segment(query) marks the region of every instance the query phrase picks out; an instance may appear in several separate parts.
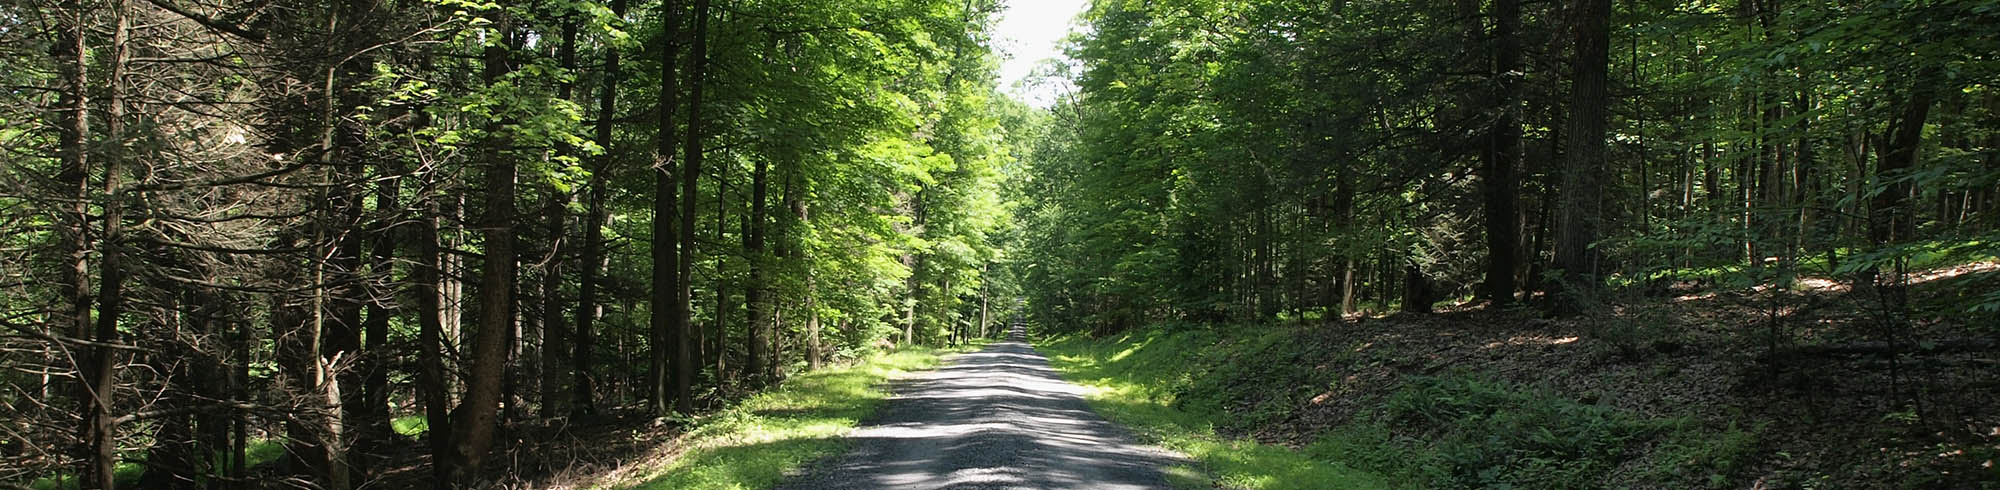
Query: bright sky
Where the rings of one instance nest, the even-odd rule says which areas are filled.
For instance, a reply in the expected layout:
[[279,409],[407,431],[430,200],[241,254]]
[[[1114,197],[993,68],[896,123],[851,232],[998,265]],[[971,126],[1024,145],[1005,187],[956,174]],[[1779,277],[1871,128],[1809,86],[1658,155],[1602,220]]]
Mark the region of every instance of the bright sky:
[[1006,56],[1001,66],[999,86],[1033,106],[1046,108],[1053,104],[1058,89],[1044,84],[1038,87],[1020,86],[1022,82],[1043,60],[1062,57],[1059,46],[1059,41],[1069,33],[1078,14],[1084,11],[1090,0],[1004,0],[1005,9],[997,26],[998,47]]

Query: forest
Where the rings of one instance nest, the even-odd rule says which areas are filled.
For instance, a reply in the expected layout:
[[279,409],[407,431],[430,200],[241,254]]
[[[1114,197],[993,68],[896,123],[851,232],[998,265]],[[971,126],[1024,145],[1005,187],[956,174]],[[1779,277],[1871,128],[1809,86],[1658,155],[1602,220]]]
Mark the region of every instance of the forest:
[[1208,488],[1996,488],[2000,471],[2000,3],[1988,0],[1417,0],[1095,0],[1073,23],[1062,58],[1043,61],[1025,85],[1057,96],[1032,105],[1001,80],[998,18],[1026,0],[17,0],[0,11],[0,488],[764,488],[839,448],[816,414],[847,428],[866,420],[896,373],[928,369],[1021,327],[1105,417],[1190,460]]

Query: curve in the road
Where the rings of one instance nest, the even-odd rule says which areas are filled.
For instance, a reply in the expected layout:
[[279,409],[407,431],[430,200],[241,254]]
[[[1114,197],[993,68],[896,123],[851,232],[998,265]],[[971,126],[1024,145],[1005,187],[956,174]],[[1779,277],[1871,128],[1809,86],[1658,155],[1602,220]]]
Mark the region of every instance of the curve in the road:
[[1124,430],[1092,412],[1081,397],[1081,388],[1060,379],[1043,357],[1022,340],[1018,329],[1008,341],[996,342],[980,352],[956,356],[947,367],[898,382],[895,394],[871,420],[847,436],[855,445],[847,454],[817,464],[778,486],[784,490],[871,489],[1091,489],[1114,490],[1168,488],[1162,469],[1181,461],[1163,450],[1135,444]]

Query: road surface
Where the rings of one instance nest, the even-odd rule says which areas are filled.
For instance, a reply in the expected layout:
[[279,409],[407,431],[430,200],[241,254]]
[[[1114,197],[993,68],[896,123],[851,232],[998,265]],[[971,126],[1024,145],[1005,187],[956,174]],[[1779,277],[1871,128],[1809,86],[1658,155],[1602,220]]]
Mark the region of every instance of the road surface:
[[1008,341],[993,343],[980,352],[955,356],[946,367],[897,382],[892,399],[847,437],[855,444],[847,454],[814,464],[778,486],[787,490],[884,489],[1081,489],[1114,490],[1169,488],[1160,469],[1182,462],[1175,455],[1134,443],[1127,432],[1092,412],[1081,397],[1081,387],[1061,380],[1045,359],[1026,344],[1017,328]]

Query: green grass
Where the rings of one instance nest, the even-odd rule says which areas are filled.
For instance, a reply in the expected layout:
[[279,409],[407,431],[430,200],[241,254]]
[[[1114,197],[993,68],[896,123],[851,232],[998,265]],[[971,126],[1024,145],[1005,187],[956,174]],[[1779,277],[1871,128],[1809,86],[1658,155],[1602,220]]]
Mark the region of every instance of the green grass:
[[847,446],[841,437],[877,408],[889,396],[883,382],[899,374],[936,367],[945,354],[979,349],[980,345],[950,349],[907,349],[874,357],[853,366],[827,369],[795,377],[776,389],[753,396],[734,407],[697,419],[684,441],[686,452],[642,477],[645,482],[632,488],[651,489],[740,489],[769,488],[787,473],[815,459],[833,455]]
[[1149,442],[1186,455],[1197,463],[1195,468],[1176,468],[1169,472],[1175,486],[1183,488],[1294,489],[1379,489],[1408,487],[1380,474],[1356,468],[1340,462],[1315,458],[1313,453],[1218,435],[1216,426],[1234,423],[1231,414],[1206,408],[1209,403],[1179,404],[1175,400],[1193,384],[1201,366],[1212,364],[1204,355],[1217,355],[1226,348],[1216,346],[1221,336],[1202,330],[1170,332],[1159,329],[1143,329],[1137,332],[1106,339],[1089,339],[1077,336],[1056,337],[1039,346],[1065,378],[1084,386],[1091,406],[1110,420],[1131,428]]

